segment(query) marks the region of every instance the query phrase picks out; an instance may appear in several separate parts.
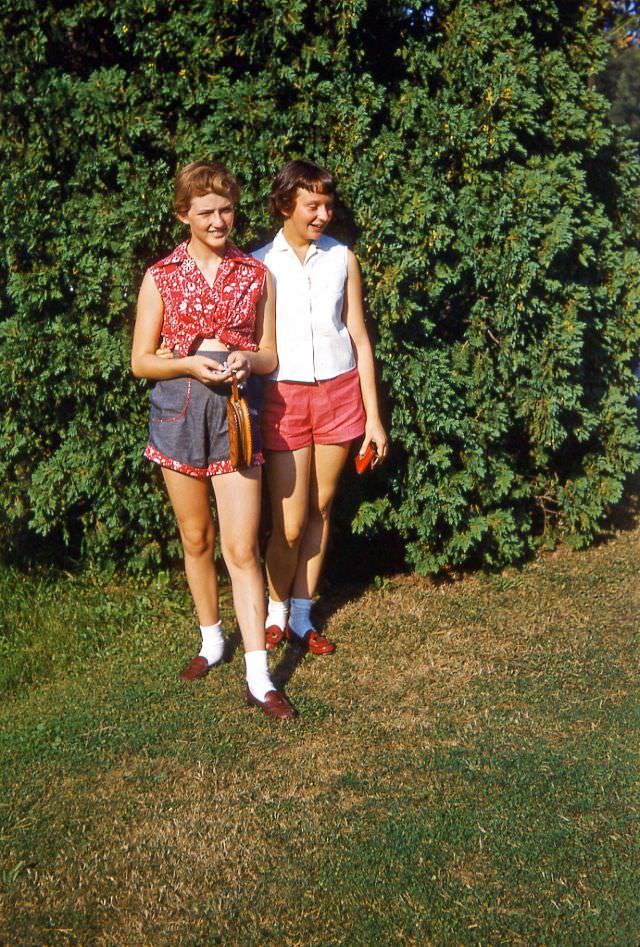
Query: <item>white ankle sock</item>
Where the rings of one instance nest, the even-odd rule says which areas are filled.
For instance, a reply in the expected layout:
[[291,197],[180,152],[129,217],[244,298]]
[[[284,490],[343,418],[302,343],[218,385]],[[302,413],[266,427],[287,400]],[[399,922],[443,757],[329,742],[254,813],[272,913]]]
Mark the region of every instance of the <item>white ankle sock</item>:
[[225,642],[222,630],[222,624],[219,620],[216,624],[208,626],[200,626],[202,638],[202,646],[199,655],[205,657],[210,666],[217,663],[222,659],[224,652],[224,646]]
[[291,607],[288,624],[292,631],[299,637],[303,637],[308,630],[313,628],[310,618],[310,613],[312,605],[312,599],[304,598],[291,598]]
[[289,613],[290,600],[286,599],[280,602],[268,597],[267,615],[265,623],[265,628],[276,624],[283,632],[286,626]]
[[269,673],[266,650],[259,650],[245,653],[246,675],[247,684],[253,696],[260,701],[264,701],[266,694],[272,690],[276,690]]

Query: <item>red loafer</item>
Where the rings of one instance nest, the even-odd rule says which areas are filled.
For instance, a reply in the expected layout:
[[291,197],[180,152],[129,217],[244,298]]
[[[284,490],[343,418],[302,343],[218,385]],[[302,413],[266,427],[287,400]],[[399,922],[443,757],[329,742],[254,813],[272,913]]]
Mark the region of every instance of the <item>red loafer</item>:
[[265,630],[265,644],[266,650],[273,650],[277,648],[282,641],[284,636],[284,633],[278,625],[270,625]]
[[182,681],[193,681],[205,677],[208,673],[210,669],[210,665],[205,657],[198,655],[191,660],[181,671],[179,676]]
[[275,719],[284,720],[292,719],[297,716],[297,712],[289,702],[281,691],[273,690],[266,693],[264,701],[259,701],[251,692],[247,686],[246,695],[247,704],[262,709],[266,715]]
[[285,637],[287,641],[298,646],[309,653],[317,655],[332,654],[335,650],[335,644],[328,639],[320,632],[314,629],[310,629],[301,637],[295,634],[287,624],[285,631]]

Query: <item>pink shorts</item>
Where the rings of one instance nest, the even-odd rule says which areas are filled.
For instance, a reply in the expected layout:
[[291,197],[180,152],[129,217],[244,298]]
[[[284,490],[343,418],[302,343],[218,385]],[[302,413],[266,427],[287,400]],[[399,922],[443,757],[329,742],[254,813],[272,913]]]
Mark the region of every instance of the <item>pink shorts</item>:
[[266,382],[261,424],[264,446],[267,450],[294,450],[313,444],[339,444],[348,442],[362,435],[365,429],[365,415],[362,399],[357,368],[331,379],[311,383],[279,381]]

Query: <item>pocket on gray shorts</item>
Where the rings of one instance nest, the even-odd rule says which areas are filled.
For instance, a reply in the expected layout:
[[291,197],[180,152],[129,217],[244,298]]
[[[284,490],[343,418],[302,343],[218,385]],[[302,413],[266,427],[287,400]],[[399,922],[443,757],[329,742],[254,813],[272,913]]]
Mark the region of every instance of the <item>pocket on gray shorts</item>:
[[157,381],[151,391],[150,398],[150,423],[167,423],[180,420],[185,414],[190,394],[190,379],[185,376]]

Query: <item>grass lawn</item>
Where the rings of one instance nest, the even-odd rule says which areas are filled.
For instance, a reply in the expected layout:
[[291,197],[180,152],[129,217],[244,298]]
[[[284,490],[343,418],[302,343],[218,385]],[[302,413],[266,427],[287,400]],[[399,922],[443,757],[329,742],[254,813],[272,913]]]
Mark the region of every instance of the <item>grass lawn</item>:
[[[640,940],[639,750],[638,645],[640,530],[636,523],[589,552],[550,554],[524,568],[443,585],[403,575],[336,592],[325,625],[339,647],[333,657],[300,659],[291,649],[278,652],[274,667],[301,716],[293,725],[278,725],[242,704],[242,649],[201,683],[182,685],[176,674],[196,645],[196,628],[183,586],[101,586],[74,577],[0,573],[3,636],[0,640],[0,893],[0,943],[8,945],[278,945],[497,944],[636,945]],[[227,592],[224,615],[233,627]]]

